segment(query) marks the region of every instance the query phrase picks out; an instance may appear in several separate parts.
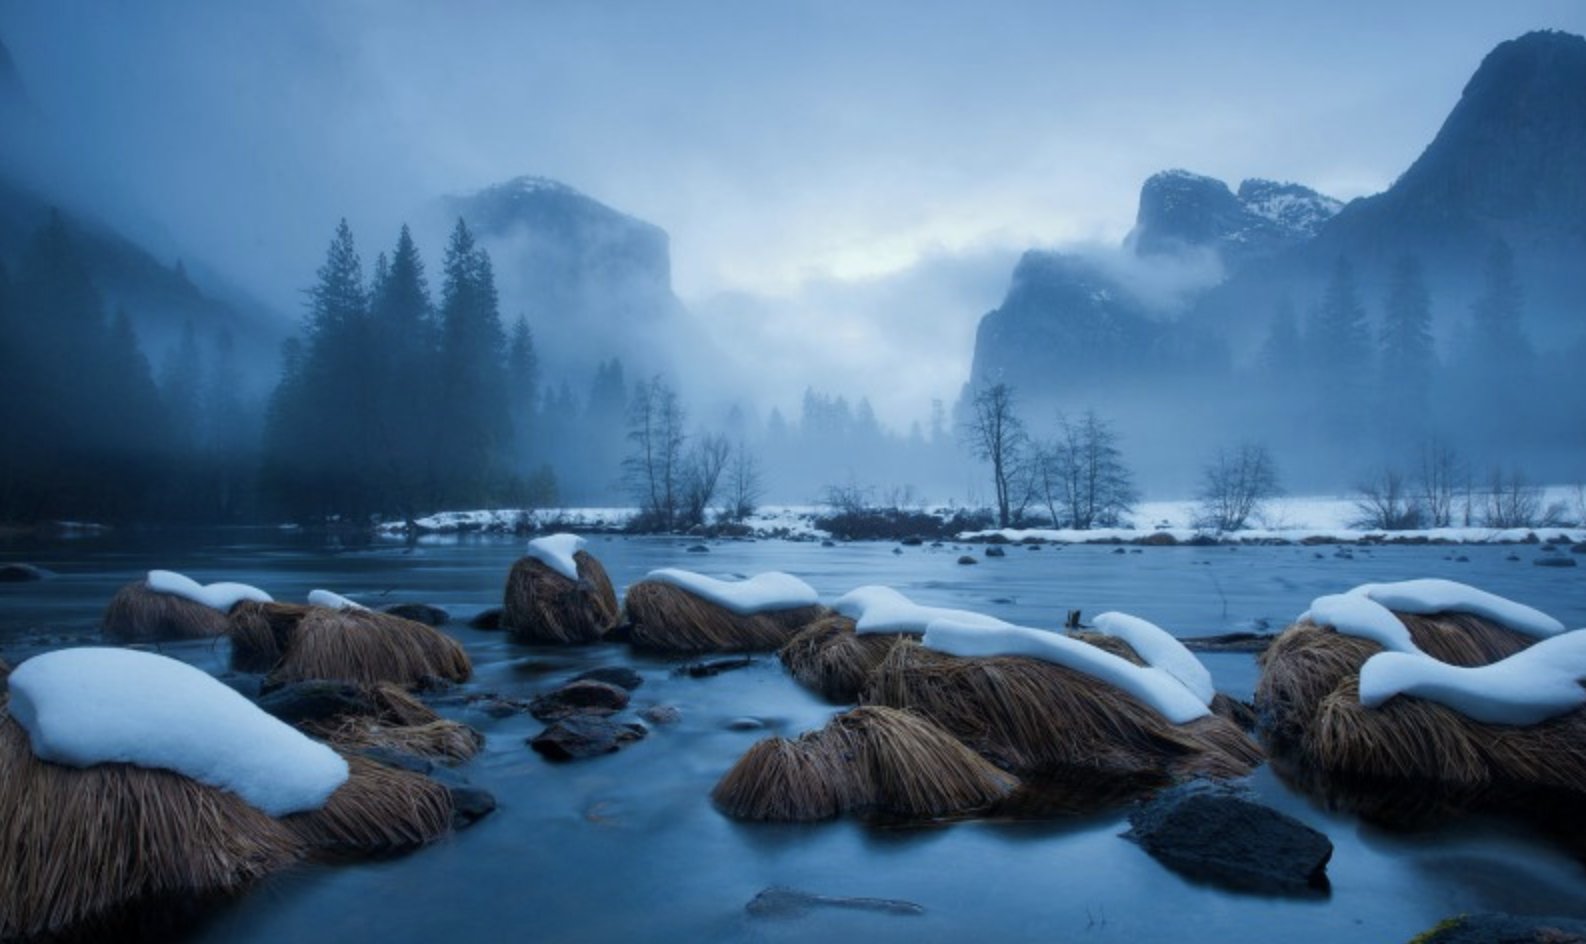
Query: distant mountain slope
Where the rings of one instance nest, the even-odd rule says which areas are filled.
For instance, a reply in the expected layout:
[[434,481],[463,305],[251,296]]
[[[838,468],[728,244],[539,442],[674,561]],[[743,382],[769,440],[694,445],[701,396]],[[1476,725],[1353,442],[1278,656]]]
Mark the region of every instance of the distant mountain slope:
[[1135,227],[1125,241],[1139,255],[1175,254],[1191,248],[1212,248],[1230,269],[1237,269],[1256,258],[1263,258],[1313,238],[1322,225],[1338,213],[1343,203],[1301,185],[1254,179],[1244,181],[1235,195],[1224,182],[1179,169],[1155,174],[1142,187]]
[[634,369],[659,369],[664,363],[655,350],[658,337],[676,329],[681,306],[671,289],[669,238],[664,229],[622,213],[560,182],[526,175],[469,195],[445,198],[442,205],[448,216],[465,218],[492,255],[501,292],[504,318],[527,315],[542,350],[581,382],[598,361],[614,355],[623,358],[632,376]]

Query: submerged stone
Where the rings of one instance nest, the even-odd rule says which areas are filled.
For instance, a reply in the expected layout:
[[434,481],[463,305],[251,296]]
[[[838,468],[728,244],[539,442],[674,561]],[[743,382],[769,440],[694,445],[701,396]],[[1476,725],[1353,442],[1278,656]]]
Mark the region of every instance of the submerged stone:
[[605,718],[584,714],[572,716],[556,722],[540,733],[527,741],[530,747],[550,760],[569,760],[589,758],[615,752],[627,744],[645,737],[648,732],[642,725],[631,723],[618,723]]
[[555,721],[575,715],[609,715],[626,707],[629,701],[628,691],[620,686],[594,680],[575,680],[549,693],[534,698],[529,707],[530,713],[541,721]]
[[596,681],[620,687],[629,691],[635,690],[643,684],[643,677],[634,669],[624,666],[607,666],[589,670],[576,675],[571,682]]
[[752,917],[785,919],[801,917],[817,907],[866,911],[899,916],[916,916],[925,914],[924,906],[908,901],[890,899],[820,895],[784,886],[771,886],[759,892],[744,908]]
[[450,621],[450,614],[445,609],[425,603],[398,603],[383,608],[383,612],[434,627],[443,625]]

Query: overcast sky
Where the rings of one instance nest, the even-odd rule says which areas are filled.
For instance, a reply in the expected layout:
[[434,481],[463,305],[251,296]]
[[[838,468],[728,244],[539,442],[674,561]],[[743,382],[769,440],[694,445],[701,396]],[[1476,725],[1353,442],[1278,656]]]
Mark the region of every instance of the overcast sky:
[[[975,321],[998,302],[1013,258],[1027,246],[1114,243],[1129,229],[1140,182],[1153,171],[1180,166],[1229,180],[1258,175],[1302,182],[1344,199],[1382,190],[1426,145],[1481,58],[1496,43],[1537,27],[1586,31],[1586,3],[1576,0],[1486,2],[1345,2],[691,3],[104,2],[0,2],[0,30],[36,103],[81,162],[71,169],[112,215],[166,252],[204,259],[293,316],[338,215],[347,215],[366,244],[387,243],[396,223],[439,194],[466,191],[527,172],[556,178],[670,231],[677,293],[748,357],[807,356],[766,380],[774,400],[812,380],[851,395],[868,391],[894,423],[926,414],[929,396],[951,397],[965,376]],[[886,374],[886,390],[854,379],[866,375]],[[840,342],[845,350],[820,362],[820,349]],[[799,332],[773,321],[799,316]]]

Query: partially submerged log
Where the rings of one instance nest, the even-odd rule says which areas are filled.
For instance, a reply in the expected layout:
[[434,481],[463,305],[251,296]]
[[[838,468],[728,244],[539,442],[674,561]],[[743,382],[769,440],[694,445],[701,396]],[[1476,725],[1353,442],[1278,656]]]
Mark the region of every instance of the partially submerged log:
[[1018,780],[985,761],[945,732],[911,712],[867,706],[835,717],[823,728],[792,740],[775,737],[757,743],[730,769],[713,791],[713,800],[727,815],[744,820],[811,821],[851,814],[886,820],[930,820],[975,815],[993,807],[1014,791]]
[[620,612],[614,588],[604,568],[597,559],[586,551],[580,550],[573,555],[578,579],[574,581],[533,556],[521,557],[513,566],[506,585],[501,623],[515,641],[529,643],[579,644],[597,642],[617,624]]

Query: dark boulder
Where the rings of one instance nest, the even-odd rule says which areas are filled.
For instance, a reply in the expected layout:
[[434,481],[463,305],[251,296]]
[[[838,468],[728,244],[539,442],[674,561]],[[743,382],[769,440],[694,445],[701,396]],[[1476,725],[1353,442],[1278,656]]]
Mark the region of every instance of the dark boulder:
[[440,626],[449,622],[451,618],[449,612],[439,607],[422,603],[398,603],[383,608],[383,612],[434,627]]
[[609,666],[588,670],[574,677],[571,681],[575,682],[589,680],[601,682],[612,685],[631,691],[643,684],[643,677],[634,669],[624,666]]
[[1334,849],[1328,837],[1288,815],[1255,802],[1249,795],[1229,787],[1199,781],[1166,790],[1135,808],[1130,815],[1131,830],[1124,834],[1169,868],[1189,878],[1239,891],[1273,895],[1318,896],[1328,893],[1325,869]]
[[447,788],[452,803],[452,827],[457,830],[470,826],[497,808],[497,801],[492,793],[471,783],[455,771],[447,767],[438,765],[421,756],[385,747],[372,747],[359,752],[364,756],[386,766],[426,776]]
[[973,565],[978,564],[978,560],[974,557],[970,555],[961,555],[957,560],[958,565]]
[[572,681],[551,692],[536,697],[530,704],[530,714],[542,721],[551,722],[577,715],[610,715],[627,707],[630,695],[625,688],[605,682],[592,680]]
[[468,624],[471,628],[494,631],[502,629],[501,623],[504,610],[499,607],[484,610],[471,619]]
[[1414,938],[1415,944],[1586,944],[1586,921],[1577,918],[1520,916],[1498,913],[1479,913],[1462,915],[1448,919]]
[[325,680],[310,680],[281,686],[260,697],[257,702],[260,708],[290,725],[327,720],[338,716],[355,715],[367,715],[375,713],[375,706],[359,687],[341,682]]
[[1006,550],[1001,546],[993,545],[987,547],[984,552],[984,556],[989,558],[996,557],[1006,557]]
[[693,678],[701,678],[712,677],[726,671],[746,668],[754,663],[750,656],[740,656],[686,664],[673,670],[673,674]]
[[632,723],[621,723],[582,713],[557,721],[526,742],[532,749],[551,760],[570,760],[587,758],[613,753],[627,744],[645,737],[648,732],[643,726]]
[[31,564],[21,563],[0,564],[0,583],[21,582],[29,582],[41,580],[48,576],[48,572]]

